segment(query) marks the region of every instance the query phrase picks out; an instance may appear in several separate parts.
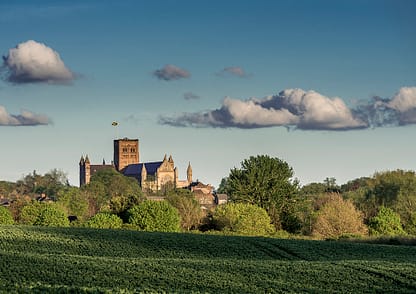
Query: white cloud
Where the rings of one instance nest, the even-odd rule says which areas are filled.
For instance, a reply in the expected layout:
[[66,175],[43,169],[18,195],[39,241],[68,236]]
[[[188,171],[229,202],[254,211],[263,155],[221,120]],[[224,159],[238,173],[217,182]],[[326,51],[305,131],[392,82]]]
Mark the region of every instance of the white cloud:
[[20,115],[15,115],[9,114],[4,106],[0,105],[0,126],[30,126],[43,125],[47,125],[51,123],[50,119],[44,115],[34,113],[26,110],[22,110]]
[[183,78],[188,78],[190,77],[190,73],[186,70],[178,67],[174,65],[169,64],[167,65],[166,65],[162,68],[154,71],[153,74],[156,77],[161,80],[169,81],[173,80],[177,80]]
[[278,95],[268,97],[261,99],[252,98],[247,100],[239,100],[226,97],[220,109],[198,113],[187,113],[174,117],[160,117],[160,123],[176,126],[213,127],[227,127],[252,128],[278,126],[293,127],[300,129],[329,130],[344,130],[364,128],[368,127],[368,122],[355,117],[353,113],[340,98],[329,98],[314,91],[310,91],[306,92],[300,89],[289,89],[279,93]]
[[7,71],[6,76],[6,80],[13,83],[34,83],[38,82],[55,83],[67,83],[74,80],[75,76],[65,65],[56,51],[42,43],[31,40],[18,44],[15,48],[9,49],[8,55],[3,57],[4,61],[4,66]]
[[399,91],[387,104],[387,106],[397,111],[398,121],[399,119],[399,124],[403,125],[410,124],[416,124],[416,87],[402,87]]

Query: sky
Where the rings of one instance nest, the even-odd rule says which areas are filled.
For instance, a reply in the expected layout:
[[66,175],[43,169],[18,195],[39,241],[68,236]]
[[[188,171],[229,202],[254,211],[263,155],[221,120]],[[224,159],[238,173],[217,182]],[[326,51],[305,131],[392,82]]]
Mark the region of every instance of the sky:
[[358,177],[371,176],[376,172],[399,169],[415,170],[416,114],[416,2],[411,0],[323,0],[201,1],[197,0],[111,1],[92,0],[74,1],[0,1],[0,52],[2,56],[0,71],[0,180],[15,181],[34,171],[42,174],[56,168],[66,173],[71,185],[79,185],[79,158],[88,155],[92,163],[111,162],[113,155],[113,139],[126,137],[140,140],[140,161],[160,161],[166,154],[172,156],[179,171],[179,179],[186,179],[186,166],[191,162],[194,179],[217,186],[233,167],[239,168],[243,160],[255,155],[266,155],[286,161],[293,169],[295,178],[303,185],[333,177],[341,184]]

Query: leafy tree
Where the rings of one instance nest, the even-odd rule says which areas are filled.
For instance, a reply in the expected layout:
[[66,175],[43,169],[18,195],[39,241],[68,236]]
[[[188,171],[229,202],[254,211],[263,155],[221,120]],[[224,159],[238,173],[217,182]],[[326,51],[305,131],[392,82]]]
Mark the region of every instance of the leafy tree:
[[287,215],[293,213],[297,203],[298,184],[298,180],[292,180],[293,174],[292,168],[285,162],[277,158],[272,158],[266,155],[260,155],[244,160],[241,164],[241,169],[235,168],[231,170],[225,185],[227,194],[229,195],[231,201],[257,205],[265,209],[268,213],[277,229],[286,229],[286,223]]
[[193,193],[191,191],[183,189],[176,189],[169,192],[167,197],[167,201],[178,210],[181,220],[181,229],[188,231],[192,229],[197,229],[201,223],[204,216],[204,214],[198,201],[194,197]]
[[402,235],[406,234],[402,227],[400,220],[400,216],[391,209],[386,207],[382,206],[379,210],[378,214],[374,217],[370,219],[368,227],[371,235],[383,235],[387,236]]
[[172,232],[176,232],[180,230],[180,217],[178,211],[170,204],[166,201],[151,201],[147,200],[135,206],[128,211],[128,222],[133,225],[137,226],[140,230],[149,231]]
[[11,213],[6,207],[0,206],[0,225],[7,225],[14,224],[14,220]]
[[34,223],[34,225],[40,226],[44,226],[63,227],[69,226],[69,221],[67,215],[64,210],[53,204],[43,204],[39,214],[37,218]]
[[19,220],[21,224],[29,225],[33,225],[36,221],[40,214],[44,204],[41,203],[36,201],[32,201],[32,202],[24,206],[21,210],[20,217],[19,215]]
[[57,197],[57,204],[63,208],[68,215],[78,216],[76,217],[81,220],[85,219],[88,215],[88,207],[89,203],[86,194],[82,192],[79,188],[75,187],[67,187],[58,192]]
[[237,203],[226,203],[228,204],[221,205],[217,207],[213,214],[213,221],[219,230],[227,231],[247,235],[256,235],[261,236],[268,235],[274,232],[274,228],[271,224],[271,220],[265,209],[253,204]]
[[122,227],[123,223],[122,219],[116,215],[115,214],[107,213],[99,213],[95,215],[84,225],[87,227],[93,228],[110,229],[117,229]]
[[406,225],[404,229],[409,235],[416,236],[416,210],[412,215],[410,220]]
[[125,212],[130,208],[144,200],[144,197],[140,187],[136,179],[124,176],[118,172],[111,168],[101,170],[94,174],[91,178],[91,183],[99,182],[103,185],[104,189],[104,198],[108,200],[109,206],[112,212],[121,215]]
[[18,192],[23,195],[44,194],[53,199],[55,198],[59,190],[69,185],[68,180],[66,174],[62,171],[54,169],[42,176],[33,171],[33,173],[25,176],[22,180],[16,182]]
[[90,218],[101,211],[110,210],[110,198],[111,196],[107,194],[105,184],[99,181],[93,181],[88,184],[81,187],[81,192],[85,194],[85,195],[88,200],[88,215]]
[[318,237],[331,238],[337,238],[346,234],[359,235],[363,235],[367,234],[367,229],[363,221],[363,216],[361,212],[356,209],[352,202],[343,200],[343,198],[338,194],[333,193],[329,197],[326,202],[320,209],[317,214],[316,220],[313,225],[312,234]]
[[397,171],[389,171],[378,173],[376,173],[369,183],[369,188],[366,195],[366,209],[373,211],[372,217],[378,212],[378,207],[382,206],[390,208],[394,211],[399,214],[403,224],[405,225],[411,221],[412,214],[414,213],[416,205],[416,175],[414,171],[395,170]]

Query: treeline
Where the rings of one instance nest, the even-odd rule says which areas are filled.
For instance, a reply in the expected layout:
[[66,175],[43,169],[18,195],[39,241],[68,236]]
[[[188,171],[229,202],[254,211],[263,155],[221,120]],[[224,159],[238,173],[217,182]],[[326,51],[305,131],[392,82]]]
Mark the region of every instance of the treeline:
[[222,180],[217,193],[227,193],[230,201],[209,211],[203,211],[191,191],[184,189],[172,189],[164,192],[165,201],[147,201],[136,180],[124,176],[112,169],[105,169],[93,175],[89,184],[79,188],[70,186],[65,175],[61,171],[54,170],[42,176],[35,172],[14,183],[0,182],[0,196],[11,199],[9,206],[0,208],[0,223],[12,223],[38,225],[69,226],[69,225],[102,228],[123,228],[153,231],[185,231],[194,230],[214,232],[219,231],[231,234],[285,236],[292,234],[317,238],[335,238],[373,236],[393,236],[416,235],[416,172],[402,170],[379,172],[370,177],[354,179],[343,185],[339,186],[334,178],[327,178],[321,183],[311,183],[301,187],[291,166],[281,159],[261,155],[251,157],[243,161],[240,168],[232,168],[229,175]]

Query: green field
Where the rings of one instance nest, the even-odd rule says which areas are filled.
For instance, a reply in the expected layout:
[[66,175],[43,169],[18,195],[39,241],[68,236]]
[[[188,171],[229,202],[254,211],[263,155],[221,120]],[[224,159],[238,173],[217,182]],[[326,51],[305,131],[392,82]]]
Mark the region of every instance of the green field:
[[18,226],[0,226],[0,292],[101,292],[185,292],[234,293],[305,292],[325,293],[368,292],[416,293],[416,247],[316,241],[192,234],[152,233],[123,230],[100,230],[77,228],[57,228]]

